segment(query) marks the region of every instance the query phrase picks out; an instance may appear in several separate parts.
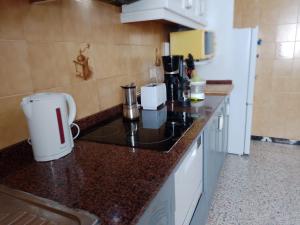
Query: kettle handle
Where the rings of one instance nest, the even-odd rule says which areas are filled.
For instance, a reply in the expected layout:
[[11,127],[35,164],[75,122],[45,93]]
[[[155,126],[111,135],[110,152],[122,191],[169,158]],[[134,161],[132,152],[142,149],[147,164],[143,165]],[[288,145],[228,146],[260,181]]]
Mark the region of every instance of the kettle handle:
[[68,125],[71,125],[75,119],[76,113],[76,105],[74,100],[72,96],[68,94],[64,93],[63,93],[67,101],[68,107],[68,113],[69,111],[68,120]]

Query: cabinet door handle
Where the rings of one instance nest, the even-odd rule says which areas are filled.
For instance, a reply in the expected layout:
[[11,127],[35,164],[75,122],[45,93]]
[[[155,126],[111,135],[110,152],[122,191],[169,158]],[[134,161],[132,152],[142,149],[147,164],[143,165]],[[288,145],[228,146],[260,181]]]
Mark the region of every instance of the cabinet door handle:
[[219,115],[218,118],[218,129],[220,132],[223,128],[224,120],[224,116],[223,115]]
[[201,146],[202,140],[202,136],[200,136],[197,140],[197,149]]
[[205,14],[205,7],[206,9],[205,1],[203,0],[201,0],[199,4],[200,4],[200,10],[199,15],[202,16]]
[[229,102],[226,106],[226,115],[229,116],[230,112],[230,107]]

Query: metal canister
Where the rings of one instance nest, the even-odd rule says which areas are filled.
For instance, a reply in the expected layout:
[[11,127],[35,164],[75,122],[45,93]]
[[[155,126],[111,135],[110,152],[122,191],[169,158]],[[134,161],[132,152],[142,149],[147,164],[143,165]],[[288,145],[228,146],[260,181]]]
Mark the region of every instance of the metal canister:
[[137,101],[136,90],[136,85],[133,83],[131,83],[131,84],[123,86],[121,86],[123,90],[123,116],[125,119],[134,120],[138,118],[139,118],[139,113]]

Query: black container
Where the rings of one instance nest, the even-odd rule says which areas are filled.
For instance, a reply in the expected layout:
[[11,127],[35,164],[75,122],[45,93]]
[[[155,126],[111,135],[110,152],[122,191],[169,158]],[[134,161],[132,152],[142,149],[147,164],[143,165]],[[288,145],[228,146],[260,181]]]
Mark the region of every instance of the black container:
[[179,71],[180,63],[183,62],[183,56],[175,55],[173,56],[162,56],[163,66],[165,74],[179,74]]
[[164,70],[164,81],[166,85],[167,93],[167,100],[173,102],[178,101],[179,99],[180,84],[183,76],[183,56],[179,55],[174,55],[172,56],[163,56],[162,58]]

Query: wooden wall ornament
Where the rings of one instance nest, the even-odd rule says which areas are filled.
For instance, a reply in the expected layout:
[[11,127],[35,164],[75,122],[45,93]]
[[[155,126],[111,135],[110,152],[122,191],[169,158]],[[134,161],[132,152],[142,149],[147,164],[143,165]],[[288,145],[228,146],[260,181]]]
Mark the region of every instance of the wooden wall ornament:
[[76,59],[77,60],[73,60],[73,61],[75,65],[76,72],[76,76],[83,78],[85,80],[89,79],[91,77],[92,73],[88,62],[89,58],[83,54],[88,49],[90,48],[90,44],[87,44],[85,48],[79,50],[79,54]]

